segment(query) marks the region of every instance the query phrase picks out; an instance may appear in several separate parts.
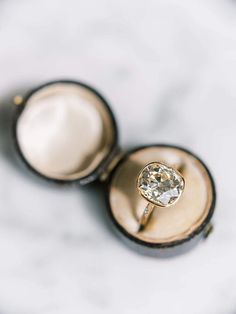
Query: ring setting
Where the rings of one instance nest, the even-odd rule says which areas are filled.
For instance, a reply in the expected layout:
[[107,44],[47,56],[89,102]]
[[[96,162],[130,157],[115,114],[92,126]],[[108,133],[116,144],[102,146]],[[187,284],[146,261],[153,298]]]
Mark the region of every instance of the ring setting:
[[144,210],[143,214],[140,220],[140,232],[145,227],[155,207],[168,207],[175,204],[180,198],[185,187],[185,182],[184,178],[180,172],[176,169],[165,164],[160,162],[151,162],[144,167],[140,172],[137,179],[137,188],[141,196],[146,199],[148,203]]

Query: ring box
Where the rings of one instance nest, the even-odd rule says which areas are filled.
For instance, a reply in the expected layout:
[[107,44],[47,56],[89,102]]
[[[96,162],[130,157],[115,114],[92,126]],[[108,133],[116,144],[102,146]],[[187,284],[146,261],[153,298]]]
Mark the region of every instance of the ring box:
[[[139,147],[124,153],[119,147],[117,125],[111,109],[104,98],[95,90],[89,86],[75,81],[64,80],[50,82],[31,91],[22,101],[18,101],[14,125],[14,137],[17,150],[25,164],[36,174],[48,180],[60,183],[78,182],[81,186],[99,180],[103,185],[109,213],[116,230],[129,245],[140,252],[152,255],[164,256],[175,255],[189,249],[201,239],[207,236],[212,229],[211,220],[215,208],[216,196],[214,181],[206,165],[194,154],[183,148],[171,145],[157,144]],[[145,200],[139,194],[136,187],[136,179],[141,169],[147,164],[154,161],[162,162],[173,167],[180,166],[186,183],[186,187],[180,200],[169,208],[158,208],[153,213],[145,229],[140,232],[139,227],[139,221],[146,204]]]

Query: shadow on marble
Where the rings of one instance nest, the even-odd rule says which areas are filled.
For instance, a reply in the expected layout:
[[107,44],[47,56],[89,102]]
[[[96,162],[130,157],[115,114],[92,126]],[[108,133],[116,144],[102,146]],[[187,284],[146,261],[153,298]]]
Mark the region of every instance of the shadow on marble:
[[92,212],[90,213],[95,221],[99,224],[104,226],[109,233],[110,237],[111,236],[119,242],[120,242],[120,240],[116,233],[114,232],[113,228],[113,224],[110,218],[107,205],[106,198],[106,194],[107,192],[105,187],[101,182],[97,181],[95,182],[90,184],[86,186],[79,187],[77,188],[83,189],[82,190],[86,197],[86,203],[89,206],[85,209]]

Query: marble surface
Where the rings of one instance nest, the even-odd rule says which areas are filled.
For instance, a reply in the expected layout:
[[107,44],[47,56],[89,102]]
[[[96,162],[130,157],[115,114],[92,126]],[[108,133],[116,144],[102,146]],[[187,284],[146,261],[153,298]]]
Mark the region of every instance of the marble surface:
[[[0,230],[0,314],[124,313],[201,314],[236,314],[236,215],[235,206],[236,150],[235,146],[236,122],[236,0],[209,0],[191,1],[185,0],[75,1],[0,0]],[[111,104],[119,124],[121,146],[126,149],[142,144],[157,142],[164,142],[182,145],[194,151],[206,161],[213,173],[217,183],[218,199],[214,232],[209,238],[187,254],[169,259],[157,259],[135,253],[122,243],[114,233],[107,215],[102,190],[96,186],[81,188],[74,186],[59,187],[40,180],[24,168],[14,152],[10,130],[13,107],[11,103],[12,96],[42,82],[58,78],[70,78],[84,81],[96,87],[104,94]]]

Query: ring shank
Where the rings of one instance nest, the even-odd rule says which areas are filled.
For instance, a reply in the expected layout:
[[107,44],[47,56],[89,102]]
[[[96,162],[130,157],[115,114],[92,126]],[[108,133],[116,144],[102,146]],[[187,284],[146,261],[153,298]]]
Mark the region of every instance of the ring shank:
[[155,207],[155,205],[151,203],[148,203],[144,210],[144,211],[139,221],[139,231],[142,231],[146,225],[151,216],[152,213]]

